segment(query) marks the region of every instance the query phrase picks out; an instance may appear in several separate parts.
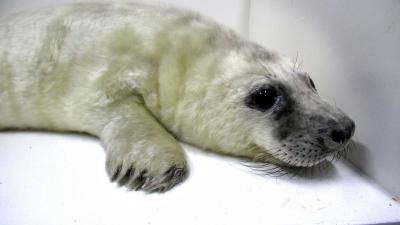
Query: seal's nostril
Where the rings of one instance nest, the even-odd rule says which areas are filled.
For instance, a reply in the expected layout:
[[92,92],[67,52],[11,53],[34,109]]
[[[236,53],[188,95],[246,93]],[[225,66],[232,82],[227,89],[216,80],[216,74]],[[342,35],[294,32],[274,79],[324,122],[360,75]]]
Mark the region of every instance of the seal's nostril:
[[346,139],[350,139],[353,134],[354,134],[355,130],[355,125],[354,121],[350,120],[350,122],[348,126],[346,128]]
[[353,134],[355,131],[355,125],[354,121],[351,121],[350,129],[350,133]]
[[350,127],[347,129],[346,139],[350,139],[353,134],[355,129],[354,130],[354,126]]
[[345,141],[346,137],[346,135],[344,131],[338,130],[333,130],[331,134],[331,138],[334,142],[341,143]]

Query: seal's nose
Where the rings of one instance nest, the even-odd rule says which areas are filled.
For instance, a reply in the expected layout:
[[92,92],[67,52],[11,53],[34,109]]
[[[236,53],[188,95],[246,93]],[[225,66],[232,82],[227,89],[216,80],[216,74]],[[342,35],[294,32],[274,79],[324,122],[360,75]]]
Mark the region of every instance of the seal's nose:
[[344,126],[344,129],[335,129],[331,132],[330,136],[332,140],[333,141],[337,143],[344,143],[349,140],[354,133],[355,129],[355,125],[354,121],[350,119],[346,119],[346,121],[342,123],[347,125]]

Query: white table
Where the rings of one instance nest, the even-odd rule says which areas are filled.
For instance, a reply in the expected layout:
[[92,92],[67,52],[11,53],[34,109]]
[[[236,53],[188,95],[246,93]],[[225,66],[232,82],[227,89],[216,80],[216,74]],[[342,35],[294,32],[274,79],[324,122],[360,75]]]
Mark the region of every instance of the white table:
[[240,164],[238,160],[206,153],[185,145],[190,164],[190,176],[183,184],[164,194],[145,194],[141,192],[130,192],[109,182],[104,169],[105,156],[98,140],[89,136],[70,134],[58,134],[35,132],[2,132],[0,136],[0,224],[38,224],[42,225],[53,224],[111,225],[124,224],[172,224],[176,225],[217,224],[353,224],[367,224],[400,221],[400,204],[373,182],[360,174],[347,163],[339,162],[324,176],[317,178],[296,177],[292,178],[285,177],[281,178],[256,175]]

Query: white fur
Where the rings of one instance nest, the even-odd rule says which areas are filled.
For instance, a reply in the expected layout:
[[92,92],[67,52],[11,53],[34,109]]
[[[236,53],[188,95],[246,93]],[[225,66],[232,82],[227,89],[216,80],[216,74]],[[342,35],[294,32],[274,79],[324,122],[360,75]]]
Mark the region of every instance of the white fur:
[[[107,155],[107,169],[111,177],[117,175],[117,180],[121,180],[132,166],[136,172],[126,184],[131,187],[151,190],[169,189],[174,183],[165,180],[164,174],[170,167],[185,168],[184,154],[174,138],[216,152],[254,158],[276,143],[271,134],[274,125],[264,119],[265,115],[245,107],[243,101],[255,84],[269,82],[265,75],[272,74],[289,85],[295,79],[290,62],[252,43],[243,40],[231,31],[194,13],[167,7],[159,7],[137,4],[88,3],[71,5],[55,9],[17,15],[10,18],[3,18],[0,23],[0,128],[27,128],[87,132],[100,137],[105,147]],[[145,181],[138,182],[139,171],[145,171]],[[173,177],[175,184],[179,181],[176,173]]]

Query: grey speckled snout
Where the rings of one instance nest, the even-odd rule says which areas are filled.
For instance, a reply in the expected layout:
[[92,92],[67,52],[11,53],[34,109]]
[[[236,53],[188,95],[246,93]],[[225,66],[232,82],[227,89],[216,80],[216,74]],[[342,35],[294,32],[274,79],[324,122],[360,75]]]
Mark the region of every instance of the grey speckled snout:
[[348,142],[353,135],[355,130],[355,124],[353,120],[346,116],[337,120],[332,119],[328,119],[324,127],[318,129],[317,133],[319,137],[317,139],[318,143],[324,146],[328,150],[335,150]]
[[290,166],[295,166],[306,167],[315,165],[324,160],[330,156],[340,153],[346,148],[355,130],[355,124],[353,120],[338,108],[324,101],[316,94],[303,95],[299,98],[299,94],[287,92],[285,95],[286,107],[284,110],[288,112],[280,118],[276,117],[277,125],[275,132],[276,137],[279,141],[280,145],[273,153],[274,156]]

